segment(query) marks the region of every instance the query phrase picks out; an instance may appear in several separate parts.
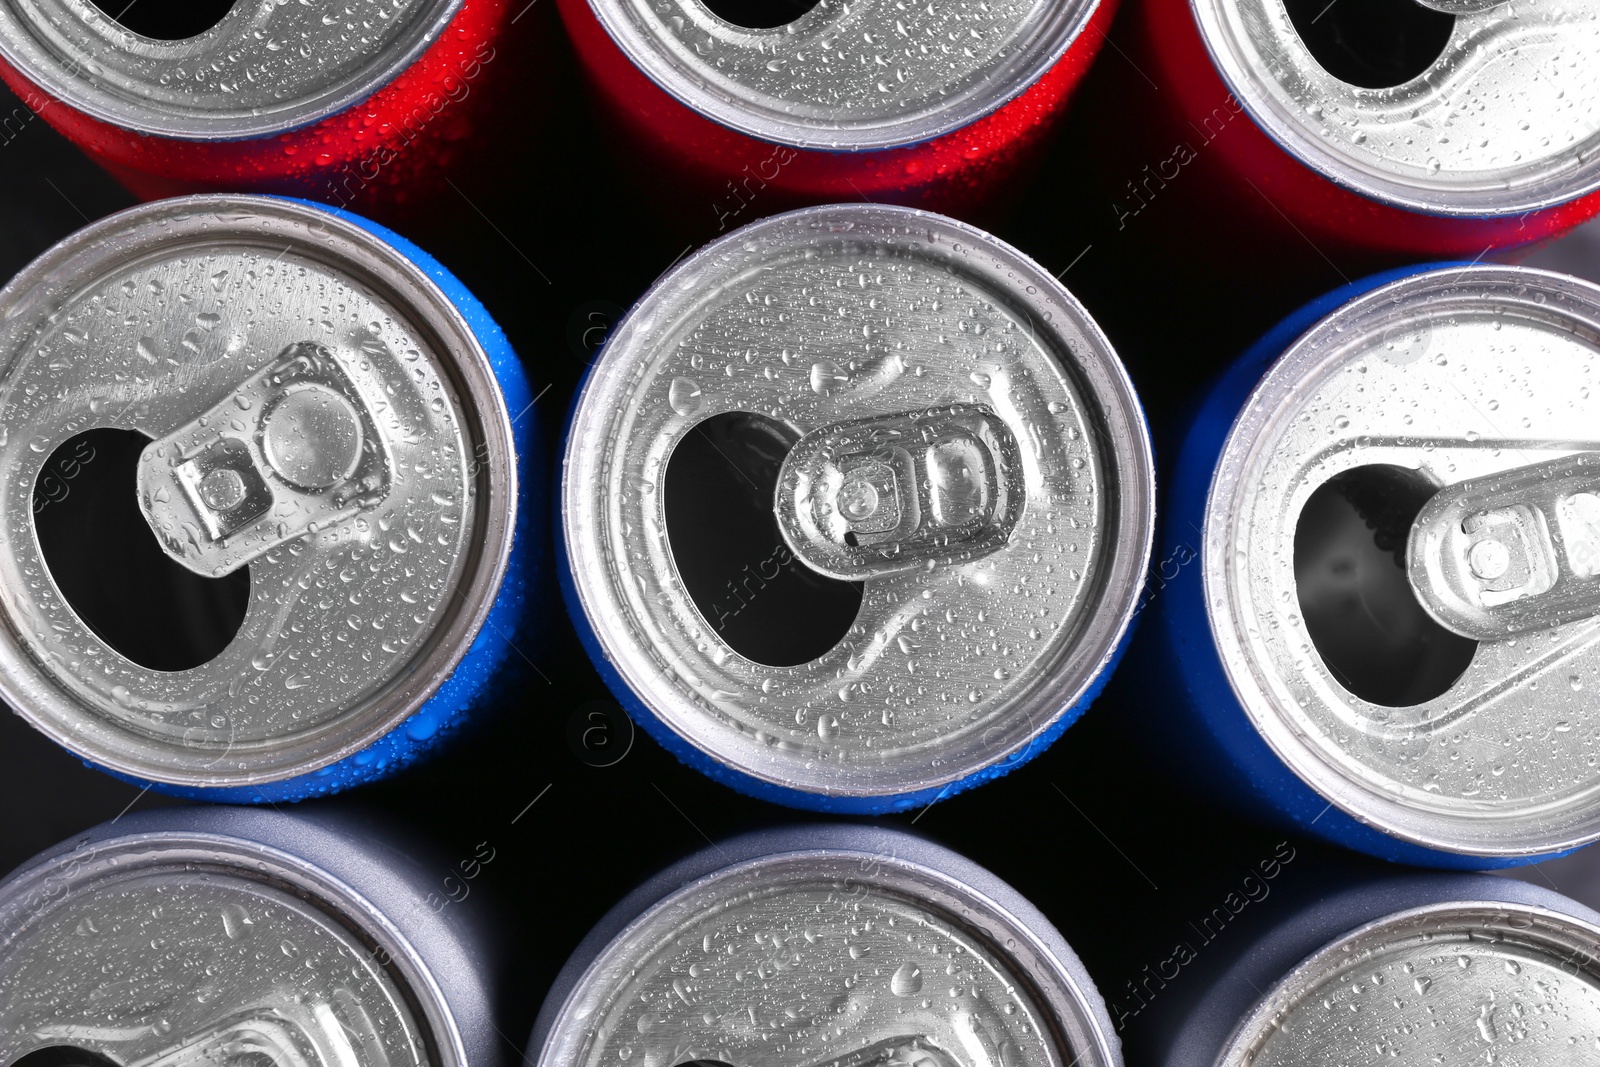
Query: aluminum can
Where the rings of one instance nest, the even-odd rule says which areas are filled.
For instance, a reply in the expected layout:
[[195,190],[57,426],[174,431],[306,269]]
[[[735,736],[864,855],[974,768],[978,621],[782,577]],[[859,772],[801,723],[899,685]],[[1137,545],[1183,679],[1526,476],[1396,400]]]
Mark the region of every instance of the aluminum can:
[[1600,1030],[1600,914],[1549,889],[1487,874],[1433,873],[1360,878],[1275,910],[1273,923],[1230,929],[1189,953],[1197,973],[1183,980],[1202,994],[1175,1020],[1175,989],[1151,989],[1143,1026],[1170,1023],[1147,1060],[1165,1067],[1317,1067],[1374,1062],[1535,1064],[1580,1063],[1592,1060],[1596,1032]]
[[239,1062],[317,1067],[383,1067],[394,1064],[495,1065],[502,1059],[492,1017],[489,941],[464,907],[439,908],[426,904],[427,871],[362,826],[250,808],[191,807],[136,813],[79,835],[26,863],[0,885],[0,1054],[9,1064],[116,1064],[171,1067]]
[[976,208],[1024,169],[1098,51],[1114,14],[1115,0],[1012,0],[980,6],[929,8],[875,1],[845,5],[835,0],[791,7],[774,23],[734,4],[676,0],[657,5],[628,0],[561,0],[559,8],[599,100],[628,150],[624,164],[652,189],[669,179],[682,200],[700,199],[704,207],[687,206],[689,224],[721,233],[787,207],[834,201],[890,202],[960,213]]
[[707,247],[661,278],[612,333],[581,390],[568,431],[563,478],[564,590],[581,638],[619,701],[663,745],[693,767],[760,798],[816,810],[878,813],[923,805],[1016,767],[1070,726],[1101,688],[1125,643],[1152,541],[1152,461],[1143,414],[1119,359],[1085,310],[1046,271],[1011,247],[961,222],[905,208],[852,205],[811,208],[761,221]]
[[0,696],[34,726],[93,765],[167,793],[216,800],[268,803],[335,791],[397,769],[436,743],[485,701],[523,615],[532,550],[516,516],[537,488],[528,478],[532,438],[529,390],[513,351],[480,304],[433,259],[389,231],[332,209],[281,198],[238,195],[182,198],[136,207],[91,225],[47,251],[0,291]]
[[1205,250],[1256,262],[1265,241],[1319,267],[1326,260],[1367,270],[1432,257],[1472,258],[1555,235],[1600,211],[1600,110],[1600,7],[1587,3],[1551,7],[1513,19],[1490,0],[1425,0],[1401,6],[1363,0],[1331,6],[1311,0],[1140,0],[1123,43],[1143,76],[1127,85],[1144,103],[1146,122],[1133,125],[1146,168],[1121,175],[1112,190],[1120,219],[1177,194],[1204,208],[1168,215],[1170,225],[1229,237]]
[[1600,287],[1551,272],[1506,266],[1452,265],[1380,275],[1333,293],[1290,316],[1228,370],[1202,406],[1182,447],[1169,498],[1163,554],[1173,579],[1150,596],[1158,617],[1149,631],[1162,662],[1143,673],[1171,681],[1149,703],[1150,737],[1212,783],[1210,791],[1340,844],[1388,859],[1450,868],[1523,864],[1600,838],[1599,772],[1589,750],[1599,666],[1594,638],[1600,551],[1600,469],[1592,429],[1600,398],[1593,384],[1600,334]]
[[538,1067],[576,1067],[634,1059],[650,1065],[678,1062],[941,1065],[1003,1063],[1113,1067],[1123,1061],[1100,995],[1072,950],[1042,914],[989,870],[909,834],[873,827],[832,825],[755,833],[713,846],[653,877],[609,912],[584,939],[557,977],[536,1022],[526,1056]]
[[[400,0],[380,11],[356,5],[335,11],[313,4],[233,4],[213,25],[143,26],[139,33],[93,4],[70,0],[19,0],[0,9],[0,76],[25,104],[143,199],[211,191],[245,191],[294,195],[369,211],[424,205],[442,175],[484,136],[494,92],[487,85],[518,60],[495,62],[514,13],[506,0]],[[216,11],[218,4],[149,5],[151,17]],[[131,21],[148,5],[106,5]]]

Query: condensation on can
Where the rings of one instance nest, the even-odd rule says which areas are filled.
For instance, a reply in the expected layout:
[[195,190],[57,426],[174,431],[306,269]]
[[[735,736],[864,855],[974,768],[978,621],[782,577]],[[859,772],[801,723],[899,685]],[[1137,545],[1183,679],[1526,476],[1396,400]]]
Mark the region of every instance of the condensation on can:
[[385,828],[330,815],[286,814],[261,809],[194,807],[135,813],[81,834],[24,864],[0,885],[0,1055],[7,1063],[66,1062],[196,1064],[249,1060],[288,1064],[378,1067],[401,1062],[457,1067],[501,1062],[500,1039],[491,1024],[495,967],[484,915],[460,906],[442,910],[426,903],[432,876],[388,841]]
[[[1129,634],[1153,534],[1152,458],[1142,413],[1122,365],[1086,311],[1049,274],[1014,249],[964,223],[908,209],[857,205],[806,209],[749,226],[706,248],[661,279],[614,332],[582,389],[569,427],[563,481],[564,590],[581,638],[618,698],[658,740],[691,765],[752,795],[811,809],[882,813],[925,804],[1013,769],[1056,739],[1100,691]],[[748,495],[758,518],[749,545],[732,540],[730,520],[673,511],[689,488],[672,473],[680,456],[711,441],[713,474],[758,436],[767,452],[729,491]],[[821,616],[822,592],[795,602],[775,644],[758,648],[734,640],[740,614],[778,596],[763,589],[783,571],[853,601],[803,650],[798,633]],[[749,554],[746,576],[709,591],[693,577],[708,544],[719,555]],[[718,438],[730,418],[740,426],[736,437]]]
[[[546,997],[526,1049],[536,1067],[584,1067],[640,1057],[645,1064],[687,1059],[763,1066],[794,1063],[915,1064],[955,1067],[983,1054],[990,1063],[1119,1067],[1122,1053],[1099,993],[1077,957],[1046,918],[1007,884],[968,859],[909,834],[872,827],[829,825],[750,834],[714,845],[656,875],[612,909],[578,945]],[[740,1019],[737,1026],[706,1024],[707,1019]]]
[[[514,353],[483,307],[432,258],[384,228],[313,204],[273,197],[203,196],[145,204],[88,227],[44,254],[0,292],[5,479],[0,485],[5,626],[0,626],[0,693],[34,726],[93,765],[166,793],[260,804],[329,793],[393,772],[437,744],[489,699],[524,615],[533,550],[518,516],[537,490],[529,387]],[[130,477],[87,505],[129,517],[110,528],[116,547],[148,543],[141,568],[167,568],[184,598],[174,619],[197,620],[197,605],[217,604],[218,582],[244,582],[236,615],[220,609],[203,650],[187,630],[142,640],[134,609],[109,586],[110,609],[91,610],[99,585],[84,589],[95,547],[56,557],[41,525],[65,508],[106,432],[130,450]]]
[[519,63],[500,54],[510,42],[510,0],[403,0],[375,32],[367,14],[354,6],[330,21],[317,6],[236,4],[215,27],[196,37],[173,41],[152,40],[127,30],[91,4],[57,0],[23,0],[0,9],[0,78],[40,117],[81,148],[142,200],[205,192],[255,192],[302,197],[370,213],[406,215],[425,205],[447,171],[493,132],[495,87],[510,87],[502,71]]
[[1174,677],[1150,713],[1167,724],[1155,735],[1221,794],[1331,841],[1388,859],[1439,867],[1484,868],[1531,862],[1600,838],[1591,742],[1595,553],[1600,535],[1590,427],[1600,411],[1590,385],[1600,348],[1600,287],[1545,271],[1464,264],[1379,275],[1330,294],[1285,320],[1227,372],[1204,404],[1184,443],[1169,499],[1165,549],[1189,563],[1160,596],[1152,636]]

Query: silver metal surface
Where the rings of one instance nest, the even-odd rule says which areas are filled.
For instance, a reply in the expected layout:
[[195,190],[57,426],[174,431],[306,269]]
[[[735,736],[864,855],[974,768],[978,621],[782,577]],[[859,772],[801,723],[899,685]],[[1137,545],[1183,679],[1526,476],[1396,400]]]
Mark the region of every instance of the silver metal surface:
[[795,147],[842,151],[874,150],[917,144],[968,125],[1025,92],[1077,40],[1100,0],[1002,0],[908,3],[897,0],[824,0],[792,22],[772,29],[745,29],[724,21],[698,0],[588,0],[596,17],[622,51],[656,84],[695,111],[751,136]]
[[[1228,435],[1210,491],[1204,533],[1203,574],[1212,634],[1233,690],[1253,725],[1284,762],[1333,805],[1406,841],[1472,855],[1513,856],[1560,850],[1600,837],[1600,768],[1591,750],[1600,725],[1600,619],[1586,617],[1526,633],[1482,633],[1466,671],[1439,696],[1409,707],[1390,707],[1357,697],[1325,664],[1303,619],[1293,547],[1303,510],[1311,495],[1341,473],[1376,464],[1415,472],[1448,503],[1473,487],[1541,479],[1600,446],[1594,427],[1600,424],[1600,288],[1564,276],[1506,266],[1436,269],[1385,285],[1332,312],[1293,344],[1257,386]],[[1411,559],[1411,572],[1442,583],[1443,557],[1424,553]]]
[[825,1065],[916,1067],[1115,1067],[1122,1062],[1102,1004],[1069,950],[1031,907],[1029,923],[998,899],[1016,896],[1007,886],[994,895],[975,888],[939,862],[940,852],[902,834],[869,833],[871,848],[841,843],[825,832],[813,834],[809,848],[793,840],[765,855],[750,856],[738,845],[711,870],[673,887],[624,923],[570,984],[560,981],[530,1048],[540,1067],[607,1067],[618,1062],[660,1067],[703,1059],[743,1067],[821,1067]]
[[1504,1067],[1543,1067],[1550,1064],[1592,1062],[1600,1043],[1600,928],[1574,917],[1528,905],[1467,901],[1416,908],[1383,918],[1339,938],[1296,967],[1240,1023],[1216,1067],[1340,1067],[1353,1063],[1491,1063]]
[[[1153,472],[1144,420],[1120,362],[1083,308],[1041,268],[993,238],[950,219],[904,209],[843,205],[796,212],[753,225],[701,251],[660,281],[618,328],[583,390],[568,439],[563,490],[565,541],[579,599],[609,661],[663,723],[701,750],[758,779],[819,794],[882,797],[942,786],[1020,753],[1081,697],[1112,656],[1128,626],[1150,549]],[[733,410],[775,419],[800,439],[786,468],[796,478],[808,464],[842,479],[835,461],[865,454],[842,427],[887,426],[908,441],[929,431],[905,506],[926,500],[929,515],[904,543],[916,569],[888,566],[870,533],[849,549],[840,526],[786,533],[798,556],[831,573],[867,574],[861,608],[849,635],[821,658],[793,667],[767,667],[739,655],[698,611],[676,570],[665,524],[664,475],[675,446],[702,421]],[[995,481],[987,506],[959,515],[988,488],[954,493],[944,476]],[[946,530],[970,529],[976,547],[938,544],[939,509],[948,507]],[[778,514],[795,521],[797,480],[779,491]]]
[[208,809],[150,812],[98,828],[25,865],[0,885],[0,1062],[12,1063],[33,1050],[63,1045],[106,1057],[124,1067],[272,1063],[282,1067],[456,1067],[495,1060],[486,986],[461,971],[471,949],[444,917],[424,906],[405,857],[387,851],[381,840],[275,812]]
[[1346,83],[1325,70],[1308,50],[1291,21],[1283,0],[1190,0],[1205,43],[1224,81],[1259,126],[1303,163],[1333,181],[1385,203],[1433,214],[1467,216],[1512,215],[1560,204],[1600,187],[1600,0],[1531,4],[1438,0],[1426,6],[1457,15],[1445,50],[1422,75],[1390,89],[1367,89]]
[[128,31],[88,0],[0,0],[0,56],[50,95],[95,118],[129,130],[181,139],[222,140],[264,137],[305,126],[365,100],[407,68],[436,40],[460,7],[463,0],[365,0],[338,6],[270,0],[239,0],[217,25],[196,37],[173,41],[154,40]]
[[[243,786],[302,775],[362,750],[418,709],[446,678],[479,630],[507,564],[516,487],[509,420],[486,355],[453,305],[420,269],[366,231],[308,206],[269,197],[191,197],[136,208],[89,227],[46,253],[0,292],[0,544],[0,690],[10,705],[61,744],[95,762],[144,779],[193,786]],[[185,564],[215,574],[249,560],[251,598],[238,634],[216,658],[189,671],[151,671],[120,656],[73,613],[50,575],[34,532],[31,499],[35,480],[57,446],[98,426],[133,429],[153,438],[143,472],[157,531],[186,544]],[[215,514],[218,537],[176,512],[187,489],[152,482],[174,458],[240,474],[238,486],[215,484],[212,471],[188,470],[200,500],[241,503]],[[353,491],[389,479],[386,497],[342,497],[339,489],[289,488],[284,474],[310,484],[341,473],[352,462]],[[266,378],[285,373],[284,352],[317,353],[290,376],[298,387],[274,392]],[[358,449],[327,419],[324,400],[363,427]],[[274,497],[267,521],[244,516],[264,490]],[[298,411],[312,386],[328,395]]]

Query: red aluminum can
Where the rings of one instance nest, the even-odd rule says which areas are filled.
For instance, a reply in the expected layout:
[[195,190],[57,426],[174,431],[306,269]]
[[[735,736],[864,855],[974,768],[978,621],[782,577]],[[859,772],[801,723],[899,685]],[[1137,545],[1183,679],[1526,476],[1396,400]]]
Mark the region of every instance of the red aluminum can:
[[517,11],[508,0],[393,0],[384,4],[235,3],[208,29],[192,20],[204,3],[181,12],[191,24],[121,22],[82,0],[15,0],[0,7],[0,76],[25,104],[144,200],[203,191],[252,191],[301,196],[366,211],[394,211],[424,198],[492,120],[489,106],[518,60],[503,54]]
[[1103,116],[1098,138],[1117,159],[1105,172],[1119,231],[1161,200],[1178,200],[1153,227],[1187,232],[1210,255],[1233,249],[1260,264],[1269,248],[1349,272],[1428,258],[1477,258],[1557,235],[1600,211],[1600,7],[1593,3],[1518,7],[1514,18],[1498,0],[1138,0],[1117,35],[1135,65],[1108,96],[1121,97],[1121,111]]
[[801,204],[843,201],[889,202],[969,215],[1010,181],[1026,173],[1040,143],[1099,50],[1114,14],[1115,0],[1009,0],[943,5],[896,0],[824,0],[781,25],[720,0],[711,7],[699,0],[558,0],[560,10],[603,109],[620,132],[625,162],[650,192],[668,191],[689,213],[689,228],[722,231]]

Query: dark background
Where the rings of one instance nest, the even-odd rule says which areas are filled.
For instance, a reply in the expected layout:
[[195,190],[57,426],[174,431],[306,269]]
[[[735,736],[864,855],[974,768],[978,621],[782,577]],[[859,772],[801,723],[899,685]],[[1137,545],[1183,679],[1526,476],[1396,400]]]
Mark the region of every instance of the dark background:
[[[617,716],[551,595],[537,627],[519,642],[514,686],[487,720],[436,759],[340,801],[382,811],[441,856],[441,889],[457,862],[493,853],[469,891],[494,902],[511,965],[500,1024],[510,1050],[520,1050],[549,980],[586,929],[632,885],[673,859],[735,831],[810,818],[740,796],[684,768]],[[1137,722],[1137,702],[1115,682],[1090,713],[1050,750],[1002,780],[886,823],[914,828],[991,868],[1042,907],[1083,956],[1109,1001],[1167,951],[1190,917],[1208,911],[1282,841],[1282,833],[1240,822],[1172,783],[1139,757]],[[504,326],[528,367],[550,460],[573,388],[607,329],[662,271],[699,242],[638,197],[636,183],[650,180],[621,154],[584,102],[581,80],[558,42],[548,97],[530,104],[530,152],[509,153],[502,166],[465,171],[408,233],[460,276]],[[1111,334],[1147,404],[1162,459],[1197,387],[1304,295],[1194,280],[1204,248],[1156,259],[1122,239],[1109,206],[1083,190],[1083,162],[1096,137],[1081,118],[1093,84],[1055,140],[1039,177],[993,229],[1061,276]],[[0,715],[0,872],[84,827],[171,801],[84,768],[12,715]],[[0,278],[8,278],[53,242],[134,200],[41,121],[22,118],[0,132]],[[1600,877],[1592,862],[1567,859],[1522,875],[1600,905]],[[1600,232],[1593,229],[1538,257],[1578,273],[1600,274]],[[576,739],[596,710],[613,717],[604,745]],[[548,2],[535,9],[559,42]],[[30,115],[6,95],[0,114]],[[1162,227],[1158,203],[1140,226]],[[1100,66],[1127,62],[1108,49]],[[1318,289],[1341,281],[1331,268]]]

